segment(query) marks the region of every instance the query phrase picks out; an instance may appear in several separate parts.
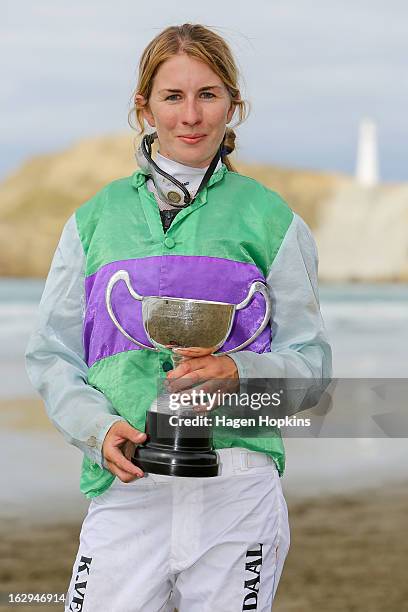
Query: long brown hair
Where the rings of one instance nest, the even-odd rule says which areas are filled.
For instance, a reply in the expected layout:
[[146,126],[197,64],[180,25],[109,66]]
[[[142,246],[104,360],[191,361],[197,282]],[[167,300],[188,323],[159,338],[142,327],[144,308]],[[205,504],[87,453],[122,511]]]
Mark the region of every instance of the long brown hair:
[[[174,55],[184,53],[207,64],[223,82],[238,113],[239,120],[236,126],[243,122],[248,114],[248,104],[242,99],[238,84],[239,73],[233,56],[229,46],[221,36],[203,25],[186,23],[180,26],[170,26],[157,35],[146,47],[139,62],[139,74],[137,86],[132,95],[133,106],[128,115],[128,122],[133,129],[138,129],[139,134],[143,136],[145,129],[143,114],[143,108],[136,100],[136,94],[142,95],[148,101],[150,97],[154,78],[161,64]],[[235,131],[231,128],[227,128],[223,149],[222,160],[229,170],[235,171],[231,163],[226,156],[235,149]],[[136,115],[138,126],[134,126],[131,120],[132,113]]]

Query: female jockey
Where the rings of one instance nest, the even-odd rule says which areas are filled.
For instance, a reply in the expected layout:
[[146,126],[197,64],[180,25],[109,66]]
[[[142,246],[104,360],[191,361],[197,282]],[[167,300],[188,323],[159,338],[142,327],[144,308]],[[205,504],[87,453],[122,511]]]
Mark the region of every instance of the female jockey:
[[[280,479],[284,471],[285,455],[281,436],[244,437],[240,434],[213,438],[220,465],[219,476],[207,478],[162,475],[144,472],[130,460],[136,446],[144,444],[146,413],[156,396],[158,383],[166,379],[170,389],[181,388],[187,379],[243,381],[253,378],[288,378],[320,380],[330,375],[331,357],[318,302],[316,245],[307,226],[277,194],[256,181],[234,171],[227,157],[234,148],[235,134],[228,125],[236,114],[241,122],[247,111],[239,90],[237,68],[227,43],[216,33],[200,25],[186,24],[165,29],[150,42],[141,58],[133,105],[142,134],[147,123],[153,135],[138,152],[139,169],[131,176],[111,182],[78,209],[65,226],[50,269],[40,307],[39,323],[27,349],[27,368],[32,381],[44,398],[49,417],[69,442],[84,451],[80,490],[91,500],[81,531],[79,548],[66,601],[66,610],[125,612],[157,612],[176,608],[181,612],[238,612],[242,610],[270,611],[289,546],[288,516]],[[241,351],[227,355],[221,353],[240,343],[239,336],[250,338],[263,316],[264,302],[259,295],[237,321],[219,355],[196,356],[188,349],[179,353],[185,358],[174,370],[166,352],[143,349],[124,337],[110,319],[104,298],[108,281],[120,269],[126,270],[140,295],[169,296],[235,303],[243,301],[253,280],[265,282],[272,305],[271,320],[259,337]],[[125,286],[112,295],[119,318],[137,326],[136,315]],[[149,145],[156,139],[159,151],[154,155]]]

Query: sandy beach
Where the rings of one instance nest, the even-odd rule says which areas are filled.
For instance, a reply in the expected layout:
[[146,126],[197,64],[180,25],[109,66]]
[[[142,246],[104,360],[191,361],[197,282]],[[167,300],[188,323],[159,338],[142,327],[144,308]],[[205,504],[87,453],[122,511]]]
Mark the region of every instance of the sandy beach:
[[[288,498],[292,537],[292,542],[273,612],[402,612],[408,609],[408,590],[407,575],[408,543],[406,523],[408,512],[408,497],[406,485],[398,487],[386,487],[382,490],[368,490],[360,494],[335,496],[293,502]],[[62,605],[9,606],[4,604],[8,593],[63,593],[66,589],[77,547],[80,523],[32,526],[10,520],[2,523],[0,538],[0,572],[2,603],[0,610],[63,610]]]

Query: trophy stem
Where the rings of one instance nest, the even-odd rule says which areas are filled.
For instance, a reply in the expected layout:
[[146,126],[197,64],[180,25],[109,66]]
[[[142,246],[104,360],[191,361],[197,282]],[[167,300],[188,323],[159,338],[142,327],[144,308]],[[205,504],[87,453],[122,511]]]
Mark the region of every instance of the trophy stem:
[[182,363],[185,358],[181,355],[174,352],[173,352],[171,357],[174,369],[175,369]]

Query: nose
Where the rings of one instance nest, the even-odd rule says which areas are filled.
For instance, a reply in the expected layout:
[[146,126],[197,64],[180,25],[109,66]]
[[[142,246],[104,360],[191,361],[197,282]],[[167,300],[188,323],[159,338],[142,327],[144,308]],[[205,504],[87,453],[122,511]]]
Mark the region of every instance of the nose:
[[202,116],[200,107],[199,103],[196,99],[192,98],[187,98],[184,103],[183,107],[182,118],[182,123],[185,125],[196,125],[202,122]]

